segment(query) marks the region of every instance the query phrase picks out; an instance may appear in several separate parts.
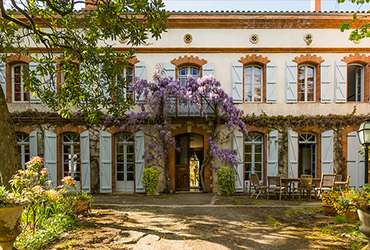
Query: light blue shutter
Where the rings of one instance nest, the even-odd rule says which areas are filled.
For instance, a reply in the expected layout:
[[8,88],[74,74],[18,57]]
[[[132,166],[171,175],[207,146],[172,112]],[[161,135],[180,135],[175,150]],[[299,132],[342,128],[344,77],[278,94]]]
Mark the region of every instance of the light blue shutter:
[[266,66],[266,102],[269,103],[276,103],[277,99],[277,63],[275,62],[269,62]]
[[278,130],[275,130],[268,133],[267,138],[267,176],[277,176],[278,174]]
[[112,143],[112,135],[109,133],[105,131],[100,131],[99,134],[99,139],[100,161],[100,193],[111,193],[112,191]]
[[358,138],[357,131],[354,131],[347,134],[347,175],[351,175],[350,183],[350,187],[355,187],[353,188],[357,189],[364,185],[365,181],[365,177],[364,172],[365,172],[364,165],[364,157],[358,153],[361,149],[361,146]]
[[232,90],[232,94],[233,102],[236,103],[243,103],[243,64],[239,62],[233,61],[231,67],[231,72]]
[[331,101],[331,63],[330,61],[326,61],[320,64],[321,71],[321,103],[330,103]]
[[0,84],[3,90],[5,98],[6,100],[6,64],[2,61],[0,59]]
[[345,62],[341,61],[335,61],[335,102],[338,103],[345,103],[347,99],[347,65]]
[[212,75],[215,76],[215,66],[213,62],[209,63],[208,63],[202,66],[202,74],[203,78],[204,76],[208,76]]
[[243,186],[244,178],[244,171],[243,167],[244,157],[244,150],[243,152],[244,144],[244,137],[242,132],[238,131],[233,131],[232,136],[232,149],[237,151],[237,158],[238,164],[235,169],[235,175],[236,180],[235,185],[235,191],[238,192],[243,192],[244,190]]
[[287,61],[286,64],[286,103],[297,103],[297,63],[291,61]]
[[109,86],[108,81],[105,75],[103,75],[103,65],[100,65],[99,68],[99,78],[100,82],[99,85],[105,98],[109,98],[110,96],[110,92],[109,94],[108,88]]
[[334,165],[333,158],[333,154],[334,134],[333,130],[329,130],[324,132],[321,134],[321,172],[323,174],[333,174],[334,172],[333,163]]
[[44,141],[45,145],[44,152],[44,165],[48,170],[49,174],[49,178],[53,181],[51,187],[55,189],[56,189],[57,185],[57,136],[55,133],[48,131],[45,130],[44,135]]
[[[38,97],[36,93],[32,92],[30,92],[30,103],[41,103],[41,101],[39,97]],[[37,71],[37,67],[39,64],[35,62],[33,62],[33,61],[29,63],[29,70],[32,71]],[[41,77],[42,76],[38,75],[36,77],[41,84]]]
[[290,130],[288,130],[288,177],[291,178],[298,178],[298,133],[294,131]]
[[37,131],[35,131],[37,130],[33,131],[29,134],[30,152],[30,158],[35,157],[38,155],[37,144]]
[[164,62],[162,68],[163,66],[163,71],[164,77],[170,78],[171,76],[175,81],[176,77],[176,69],[175,65],[171,64],[172,63],[168,63]]
[[[139,62],[135,64],[135,77],[137,77],[141,79],[146,79],[146,71],[145,62]],[[135,99],[138,102],[144,102],[146,101],[146,97],[144,92],[137,98],[136,96]]]
[[145,190],[142,183],[142,178],[143,172],[145,168],[145,160],[143,157],[145,149],[145,144],[144,131],[142,130],[135,133],[135,179],[136,193],[145,193]]
[[90,169],[90,153],[89,134],[89,130],[85,131],[80,134],[81,152],[81,175],[82,187],[82,191],[91,193]]
[[49,73],[44,76],[44,79],[41,79],[44,86],[44,88],[48,88],[53,91],[56,92],[57,92],[57,74],[56,69],[57,71],[57,66],[55,62],[53,65],[53,72],[47,72]]

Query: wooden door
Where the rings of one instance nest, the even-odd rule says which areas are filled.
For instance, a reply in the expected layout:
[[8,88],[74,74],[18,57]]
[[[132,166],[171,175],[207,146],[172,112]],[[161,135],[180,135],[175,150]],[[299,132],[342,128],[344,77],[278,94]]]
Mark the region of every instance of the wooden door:
[[176,153],[175,175],[176,181],[175,179],[176,190],[179,191],[189,191],[190,189],[189,169],[190,151],[190,135],[188,134],[184,134],[176,137],[176,144],[179,149],[180,147],[180,151]]

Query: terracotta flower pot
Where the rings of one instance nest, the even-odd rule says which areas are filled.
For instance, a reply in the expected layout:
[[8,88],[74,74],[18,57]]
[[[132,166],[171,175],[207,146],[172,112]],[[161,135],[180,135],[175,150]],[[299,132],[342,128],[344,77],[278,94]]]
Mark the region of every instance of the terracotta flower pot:
[[84,214],[88,212],[90,208],[90,200],[77,200],[73,201],[73,206],[74,212],[76,215],[80,215]]
[[335,211],[334,205],[322,205],[322,206],[324,210],[324,214],[327,215],[331,216],[332,215],[336,214],[336,209]]
[[24,204],[12,204],[0,206],[0,247],[4,250],[10,250],[13,248],[13,244],[16,238],[21,232],[20,224],[22,212],[23,210]]

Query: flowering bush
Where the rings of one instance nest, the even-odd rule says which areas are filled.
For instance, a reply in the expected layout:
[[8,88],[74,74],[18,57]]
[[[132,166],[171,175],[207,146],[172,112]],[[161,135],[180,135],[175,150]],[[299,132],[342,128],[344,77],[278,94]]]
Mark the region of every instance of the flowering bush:
[[356,212],[357,210],[356,206],[355,205],[351,203],[351,197],[353,196],[354,190],[342,190],[342,193],[338,200],[338,202],[334,204],[334,206],[338,214],[343,215],[350,212]]
[[322,195],[321,200],[322,198],[322,205],[333,205],[339,202],[339,198],[341,195],[341,194],[340,190],[330,190],[332,191],[323,192]]
[[359,189],[354,191],[350,197],[350,200],[353,205],[360,209],[365,210],[370,210],[369,206],[370,204],[370,184],[366,184],[361,188]]
[[77,190],[74,179],[70,176],[67,176],[63,178],[62,181],[64,184],[65,185],[60,187],[62,188],[66,188],[67,192],[66,192],[70,197],[71,199],[76,200],[85,200],[92,201],[93,199],[92,195],[91,195],[86,192]]

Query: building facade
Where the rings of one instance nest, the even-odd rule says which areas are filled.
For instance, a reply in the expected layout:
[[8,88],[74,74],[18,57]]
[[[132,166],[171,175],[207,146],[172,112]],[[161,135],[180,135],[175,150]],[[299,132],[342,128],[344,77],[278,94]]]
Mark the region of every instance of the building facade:
[[[348,40],[349,32],[340,32],[338,28],[342,22],[352,21],[352,13],[319,12],[172,12],[168,20],[168,30],[159,41],[149,40],[149,46],[135,48],[137,57],[123,73],[128,80],[134,77],[151,80],[157,66],[161,65],[166,76],[178,79],[180,84],[184,84],[187,75],[198,77],[213,75],[220,81],[224,90],[233,98],[235,105],[242,110],[249,135],[244,137],[240,131],[233,131],[233,138],[222,147],[237,149],[239,164],[236,168],[237,175],[236,188],[239,193],[248,189],[250,173],[257,173],[264,184],[269,175],[282,175],[294,178],[307,173],[319,178],[323,173],[337,173],[351,176],[350,186],[358,188],[364,184],[364,166],[356,131],[369,111],[369,85],[370,41],[365,39],[357,43]],[[132,138],[129,130],[120,131],[118,126],[102,124],[92,126],[78,117],[70,120],[62,119],[51,112],[23,88],[21,72],[24,67],[35,67],[30,58],[14,56],[5,62],[0,63],[1,84],[6,95],[8,106],[16,124],[17,138],[23,164],[36,155],[42,155],[56,186],[65,175],[73,175],[83,191],[106,193],[118,192],[137,193],[144,192],[141,179],[146,164],[142,156],[149,140],[141,130]],[[199,187],[199,164],[204,158],[209,148],[210,124],[200,117],[200,112],[196,106],[176,104],[173,135],[182,152],[176,153],[173,148],[169,148],[169,163],[170,191],[189,191],[204,188],[210,191],[217,191],[217,181],[211,169],[222,166],[222,162],[215,160],[204,170],[205,187]],[[123,41],[109,41],[118,50],[125,51],[130,48]],[[159,169],[161,173],[158,191],[166,190],[163,169]],[[60,74],[57,81],[62,82],[64,76]],[[136,95],[127,90],[127,97]]]

